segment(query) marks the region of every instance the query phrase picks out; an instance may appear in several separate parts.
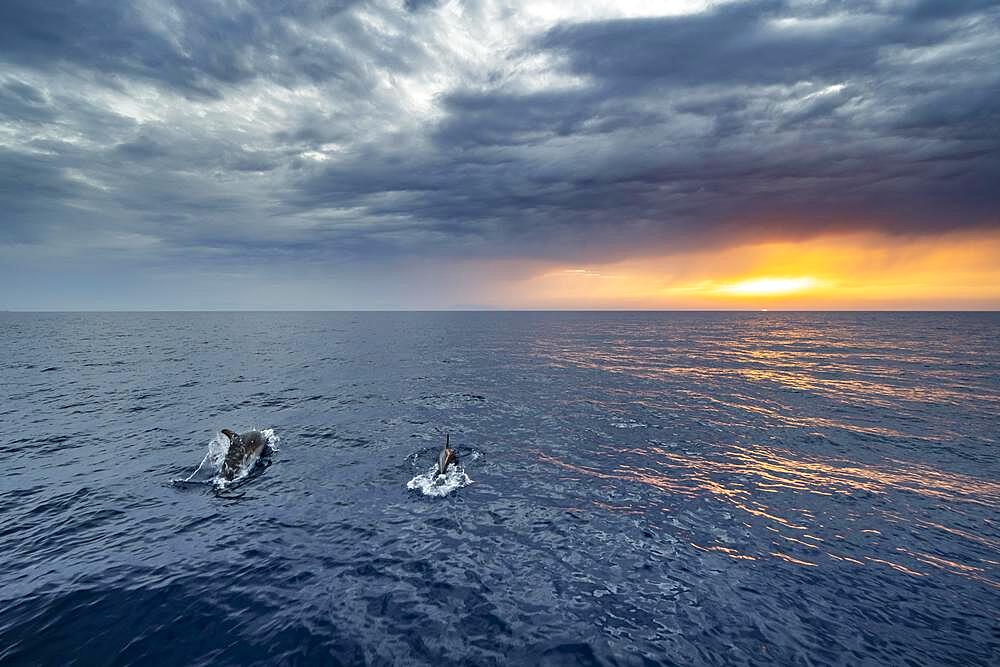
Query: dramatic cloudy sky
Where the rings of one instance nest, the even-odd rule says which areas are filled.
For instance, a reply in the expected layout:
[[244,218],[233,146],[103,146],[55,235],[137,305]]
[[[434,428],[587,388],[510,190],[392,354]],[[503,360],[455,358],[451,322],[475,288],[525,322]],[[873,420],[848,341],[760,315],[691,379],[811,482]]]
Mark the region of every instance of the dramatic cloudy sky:
[[255,0],[65,0],[57,2],[0,2],[0,308],[655,307],[755,307],[784,294],[786,305],[808,307],[999,307],[1000,291],[1000,8],[995,0],[786,0],[642,2]]

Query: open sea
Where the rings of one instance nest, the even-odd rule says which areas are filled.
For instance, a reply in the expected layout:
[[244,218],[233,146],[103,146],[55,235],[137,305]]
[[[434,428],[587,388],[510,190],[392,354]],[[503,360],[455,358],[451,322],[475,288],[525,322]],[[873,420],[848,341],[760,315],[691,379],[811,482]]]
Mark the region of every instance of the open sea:
[[[1000,319],[998,313],[0,313],[0,663],[14,665],[451,665],[998,665],[1000,661]],[[220,429],[269,429],[274,451],[230,486],[214,477]],[[461,464],[446,480],[428,475],[447,432]]]

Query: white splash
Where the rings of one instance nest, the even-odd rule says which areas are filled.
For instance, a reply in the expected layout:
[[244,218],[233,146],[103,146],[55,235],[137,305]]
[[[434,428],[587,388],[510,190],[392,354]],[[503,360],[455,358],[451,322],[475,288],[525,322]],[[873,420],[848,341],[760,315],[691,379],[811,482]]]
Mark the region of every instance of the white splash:
[[623,429],[646,428],[648,425],[633,419],[613,419],[610,425],[615,428]]
[[413,490],[420,490],[425,496],[443,497],[458,489],[473,483],[461,466],[452,466],[442,475],[436,475],[437,467],[433,466],[425,473],[414,476],[407,484],[407,488]]
[[[225,480],[221,475],[221,470],[230,446],[229,440],[222,433],[217,433],[208,444],[208,451],[196,470],[187,478],[171,480],[176,484],[193,483],[212,484],[221,490],[244,479],[253,469],[259,459],[259,455],[251,457],[245,461],[232,480]],[[279,448],[280,438],[272,429],[250,429],[257,430],[264,436],[267,446],[271,453],[277,452]]]

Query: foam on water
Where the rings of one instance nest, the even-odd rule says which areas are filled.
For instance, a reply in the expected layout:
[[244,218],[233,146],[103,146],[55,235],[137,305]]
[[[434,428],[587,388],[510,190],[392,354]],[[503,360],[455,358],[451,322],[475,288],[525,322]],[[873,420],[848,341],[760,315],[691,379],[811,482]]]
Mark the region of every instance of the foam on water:
[[458,489],[470,485],[472,481],[461,466],[451,466],[444,475],[436,475],[437,467],[433,465],[427,472],[414,476],[407,484],[407,488],[413,490],[420,490],[425,496],[443,497]]

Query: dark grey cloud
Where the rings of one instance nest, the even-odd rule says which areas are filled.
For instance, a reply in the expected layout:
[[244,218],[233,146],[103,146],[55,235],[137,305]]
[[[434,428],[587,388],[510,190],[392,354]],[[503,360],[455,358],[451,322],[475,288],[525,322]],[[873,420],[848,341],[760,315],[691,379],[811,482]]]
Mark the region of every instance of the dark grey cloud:
[[[520,257],[597,260],[859,229],[914,235],[1000,224],[1000,10],[994,2],[753,0],[718,4],[705,11],[677,16],[578,20],[570,16],[536,27],[530,5],[505,2],[316,1],[0,3],[0,245],[94,257],[131,255],[147,265],[240,264],[263,253],[289,266],[342,267],[345,263],[411,257]],[[582,16],[614,13],[590,7]]]
[[122,143],[117,146],[117,151],[128,160],[141,161],[163,156],[168,154],[167,148],[145,136],[140,136],[134,140]]
[[791,3],[784,0],[763,0],[756,2],[726,4],[704,13],[688,16],[581,23],[553,28],[536,40],[537,47],[564,55],[572,72],[594,77],[615,88],[644,87],[664,83],[690,85],[723,84],[735,85],[784,84],[805,80],[836,81],[847,77],[868,76],[879,70],[880,52],[897,47],[921,47],[945,42],[955,28],[952,21],[986,7],[983,2],[932,3],[950,6],[946,11],[931,10],[924,2],[907,7],[904,3],[879,12],[872,3]]
[[406,9],[412,12],[420,11],[424,9],[433,8],[441,4],[441,0],[405,0],[404,5]]
[[429,145],[403,156],[392,146],[380,146],[316,174],[304,183],[305,203],[345,201],[379,215],[408,216],[415,228],[480,235],[488,251],[597,256],[747,240],[755,237],[863,229],[905,233],[923,233],[969,226],[997,225],[1000,199],[989,184],[998,172],[1000,90],[994,73],[1000,69],[997,7],[981,2],[957,2],[944,9],[932,3],[793,3],[768,0],[724,5],[703,13],[676,17],[595,21],[560,25],[530,40],[525,52],[554,57],[564,73],[583,78],[583,85],[524,93],[496,88],[454,91],[440,98],[445,117],[435,125]]
[[0,117],[10,122],[43,123],[54,119],[54,112],[46,96],[39,90],[21,81],[13,80],[0,86]]
[[45,225],[50,216],[86,196],[87,188],[84,184],[66,177],[59,160],[0,148],[0,198],[4,203],[4,223],[0,230],[1,238],[7,241],[27,240],[39,232],[41,226]]
[[573,91],[569,92],[539,92],[520,94],[489,92],[476,93],[464,92],[443,96],[441,107],[447,114],[447,119],[439,124],[434,133],[434,138],[438,146],[468,148],[479,146],[498,146],[531,143],[556,137],[608,133],[621,129],[660,124],[665,120],[662,114],[652,111],[629,108],[592,91]]
[[[165,3],[124,3],[113,0],[94,0],[52,3],[0,3],[0,43],[4,44],[3,60],[16,64],[49,70],[62,67],[83,68],[102,74],[112,84],[115,77],[134,78],[177,90],[187,95],[220,97],[224,87],[263,76],[293,85],[298,81],[344,80],[363,76],[364,63],[356,60],[353,52],[366,29],[344,11],[356,3],[352,0],[261,1],[250,3],[201,2]],[[343,20],[341,43],[317,42],[299,28],[338,17]],[[387,59],[393,66],[406,66],[405,51],[377,50],[363,56]]]

